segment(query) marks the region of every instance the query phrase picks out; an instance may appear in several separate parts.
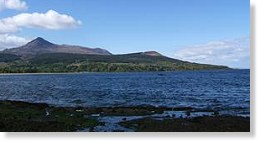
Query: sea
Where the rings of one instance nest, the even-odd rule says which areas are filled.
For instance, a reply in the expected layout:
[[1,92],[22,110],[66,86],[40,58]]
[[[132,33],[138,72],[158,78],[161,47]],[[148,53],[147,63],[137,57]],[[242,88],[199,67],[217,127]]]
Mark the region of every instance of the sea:
[[144,72],[110,73],[80,73],[58,74],[0,74],[0,100],[11,100],[38,103],[46,103],[53,106],[70,107],[119,107],[144,106],[167,107],[191,107],[200,110],[213,110],[224,114],[240,116],[250,116],[250,69],[241,70],[235,69],[233,70],[182,71],[166,72]]

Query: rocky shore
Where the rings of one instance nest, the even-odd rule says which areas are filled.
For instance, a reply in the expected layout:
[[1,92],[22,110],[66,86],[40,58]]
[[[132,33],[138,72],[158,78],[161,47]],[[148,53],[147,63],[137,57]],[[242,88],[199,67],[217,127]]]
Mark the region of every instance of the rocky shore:
[[[211,110],[207,110],[210,115],[192,116],[194,112],[193,108],[187,107],[172,108],[148,106],[124,107],[102,107],[98,108],[76,107],[56,107],[46,104],[4,100],[0,102],[0,131],[5,132],[64,132],[87,131],[126,131],[149,132],[250,132],[250,117],[228,116],[223,116]],[[183,112],[179,117],[174,114],[170,115],[165,115],[165,112]],[[101,120],[108,119],[105,121]]]

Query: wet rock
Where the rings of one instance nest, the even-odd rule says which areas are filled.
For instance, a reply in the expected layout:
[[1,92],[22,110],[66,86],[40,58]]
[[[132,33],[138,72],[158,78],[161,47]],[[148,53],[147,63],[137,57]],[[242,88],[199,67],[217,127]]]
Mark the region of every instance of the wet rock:
[[127,128],[134,128],[136,131],[141,132],[250,132],[250,118],[248,117],[225,116],[216,116],[214,117],[206,116],[204,117],[188,118],[184,118],[168,119],[158,120],[150,118],[145,118],[141,119],[122,122],[119,124]]

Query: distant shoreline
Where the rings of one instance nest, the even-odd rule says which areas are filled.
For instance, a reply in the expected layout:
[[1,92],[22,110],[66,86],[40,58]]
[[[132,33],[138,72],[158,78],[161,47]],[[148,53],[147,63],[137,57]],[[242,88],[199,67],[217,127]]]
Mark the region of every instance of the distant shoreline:
[[176,72],[182,72],[186,71],[188,72],[205,71],[218,71],[235,70],[251,70],[249,69],[238,69],[230,68],[228,69],[220,69],[204,70],[184,70],[168,71],[141,71],[137,72],[139,71],[127,72],[68,72],[52,73],[0,73],[0,77],[2,75],[57,75],[61,74],[59,75],[66,74],[93,74],[110,73],[159,73]]
[[72,73],[0,73],[0,75],[48,75],[63,74],[80,74],[89,73],[87,72],[74,72],[76,73],[70,72]]

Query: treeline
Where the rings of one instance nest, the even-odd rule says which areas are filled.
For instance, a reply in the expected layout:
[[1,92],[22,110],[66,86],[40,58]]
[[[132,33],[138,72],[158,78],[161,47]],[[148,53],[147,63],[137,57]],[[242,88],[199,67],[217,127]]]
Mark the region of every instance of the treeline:
[[131,72],[154,71],[166,71],[189,70],[198,70],[221,69],[229,69],[225,66],[221,66],[202,64],[192,63],[175,59],[170,58],[163,56],[150,56],[139,53],[120,55],[84,55],[80,54],[58,53],[52,53],[50,54],[42,54],[22,59],[15,55],[7,54],[0,54],[0,73],[55,73],[78,72]]
[[41,65],[36,65],[18,66],[14,66],[0,67],[0,73],[56,73],[77,72],[133,72],[154,71],[167,71],[188,70],[195,70],[222,69],[226,69],[226,68],[219,66],[217,69],[216,66],[210,66],[190,64],[170,64],[166,65],[156,64],[146,64],[140,63],[141,64],[130,63],[110,63],[98,62],[96,63],[78,63],[68,64],[60,63]]

